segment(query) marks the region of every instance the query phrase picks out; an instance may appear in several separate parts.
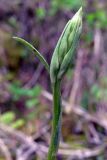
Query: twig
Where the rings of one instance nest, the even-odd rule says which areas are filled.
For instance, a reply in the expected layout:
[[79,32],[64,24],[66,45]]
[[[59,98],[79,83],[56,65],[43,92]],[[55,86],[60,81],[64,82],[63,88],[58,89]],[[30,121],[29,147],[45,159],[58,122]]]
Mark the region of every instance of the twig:
[[[100,119],[100,122],[99,119],[97,116],[98,115],[92,115],[88,113],[80,106],[76,106],[72,108],[72,112],[79,116],[87,121],[92,122],[94,122],[101,126],[107,131],[107,123],[105,119]],[[42,90],[42,95],[49,100],[52,101],[52,95],[48,92],[44,90],[43,92]],[[67,115],[68,113],[68,112],[66,112],[67,108],[66,110],[66,106],[69,106],[70,108],[70,103],[69,105],[66,101],[62,100],[62,104],[64,107],[64,111]],[[69,112],[69,113],[69,114],[71,113]]]
[[[38,143],[33,141],[32,137],[27,136],[23,133],[19,131],[17,131],[7,126],[5,126],[1,124],[0,125],[0,129],[2,128],[6,133],[11,135],[16,138],[16,140],[20,141],[22,145],[23,143],[23,147],[27,148],[27,153],[26,151],[23,155],[22,152],[25,149],[23,148],[19,148],[17,154],[17,160],[25,160],[29,159],[29,155],[30,157],[32,153],[37,153],[38,155],[42,154],[41,155],[45,154],[46,155],[48,151],[48,147],[44,146],[46,145],[40,144]],[[86,148],[73,150],[69,148],[70,149],[59,149],[58,155],[59,154],[63,156],[71,156],[73,158],[79,158],[84,159],[82,158],[87,158],[99,155],[104,151],[106,146],[107,146],[107,144],[102,144],[101,146],[91,149]],[[10,160],[12,159],[7,159]]]
[[60,150],[60,148],[58,153],[64,156],[69,156],[73,159],[74,158],[78,159],[76,158],[81,159],[88,158],[97,156],[103,153],[105,149],[105,145],[104,144],[100,146],[92,149],[86,149],[88,148],[73,150],[69,149],[65,150],[67,149]]
[[0,129],[4,131],[8,134],[13,136],[19,141],[22,143],[23,142],[26,144],[32,144],[33,140],[32,142],[32,138],[27,136],[23,133],[19,131],[17,131],[12,128],[0,123]]
[[8,148],[5,144],[3,140],[0,138],[0,149],[3,154],[4,155],[6,160],[12,160],[11,153],[10,153]]
[[[73,158],[84,159],[84,158],[88,158],[100,155],[101,154],[104,152],[105,148],[107,145],[107,144],[104,144],[98,147],[96,147],[92,149],[87,148],[79,149],[74,149],[76,150],[70,149],[65,149],[67,148],[63,149],[59,149],[58,154],[59,154],[63,156],[69,156]],[[38,147],[38,151],[35,150],[35,152],[41,151],[43,153],[47,154],[48,150],[48,147],[45,146],[40,144],[35,143],[35,145],[39,146]],[[24,156],[24,157],[22,155],[20,156],[24,158],[23,159],[22,158],[17,160],[21,160],[27,160],[29,156],[30,153],[31,155],[32,151],[30,150],[28,150]]]
[[[27,152],[23,154],[21,154],[22,153],[18,151],[17,154],[17,160],[24,160],[28,159],[32,152],[33,153],[37,153],[37,154],[41,152],[43,153],[47,153],[48,152],[48,148],[44,146],[37,144],[39,143],[34,142],[32,137],[28,136],[21,132],[14,129],[3,124],[0,124],[0,130],[3,130],[9,137],[9,135],[13,137],[11,138],[15,137],[16,141],[20,142],[22,144],[27,148]],[[19,150],[21,151],[20,148]],[[21,157],[19,156],[21,155]]]
[[48,125],[46,125],[41,128],[39,130],[33,137],[34,140],[38,139],[37,138],[42,136],[46,134],[50,128],[50,126]]
[[69,112],[67,113],[71,112],[74,106],[77,105],[78,102],[76,101],[78,101],[80,97],[79,92],[80,94],[81,80],[82,82],[81,78],[82,80],[81,76],[82,68],[84,53],[83,49],[79,49],[76,63],[75,71],[74,72],[73,85],[69,98],[68,102],[70,105],[66,107],[66,112]]

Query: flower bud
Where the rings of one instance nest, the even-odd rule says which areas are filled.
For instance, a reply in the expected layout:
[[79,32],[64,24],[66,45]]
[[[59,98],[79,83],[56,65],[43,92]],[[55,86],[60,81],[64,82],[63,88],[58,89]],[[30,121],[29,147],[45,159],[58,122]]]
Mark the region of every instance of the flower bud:
[[50,75],[52,83],[54,83],[56,79],[62,79],[62,77],[67,70],[68,68],[74,53],[76,48],[78,44],[78,42],[82,29],[82,8],[80,8],[78,12],[75,14],[71,20],[69,20],[64,29],[59,39],[53,54],[50,66]]

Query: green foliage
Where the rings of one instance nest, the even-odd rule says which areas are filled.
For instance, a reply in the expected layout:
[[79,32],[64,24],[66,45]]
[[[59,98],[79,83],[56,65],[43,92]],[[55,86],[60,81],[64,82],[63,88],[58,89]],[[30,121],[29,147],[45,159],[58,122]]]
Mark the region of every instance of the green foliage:
[[[107,26],[107,17],[106,19],[107,14],[105,10],[97,10],[96,12],[90,13],[86,16],[87,20],[87,22],[91,25],[97,24],[98,27],[102,28],[106,28]],[[96,22],[96,23],[95,24],[95,22]]]
[[9,111],[1,115],[0,116],[0,122],[5,124],[9,124],[14,121],[15,117],[15,114],[11,111]]
[[18,26],[17,21],[15,17],[12,17],[8,19],[8,22],[13,28],[17,28],[17,24]]
[[35,106],[39,104],[39,100],[35,98],[33,98],[26,101],[26,107],[29,108],[29,109],[34,107]]
[[[16,83],[13,83],[10,87],[10,91],[12,95],[13,100],[16,101],[21,100],[19,99],[24,99],[24,103],[27,110],[29,110],[29,114],[28,114],[24,117],[26,117],[28,121],[30,116],[30,119],[33,119],[34,117],[35,116],[31,113],[34,113],[36,116],[35,112],[37,109],[37,107],[39,103],[39,97],[42,89],[41,88],[39,85],[36,85],[35,87],[28,89],[21,87],[20,84]],[[16,125],[17,127],[17,122]],[[18,123],[19,125],[19,122]]]
[[102,91],[100,87],[96,84],[92,86],[91,91],[92,95],[94,96],[96,100],[100,100],[102,96]]
[[10,85],[10,88],[9,88],[13,98],[13,100],[17,101],[18,100],[22,97],[27,97],[31,98],[34,97],[38,97],[40,95],[41,91],[41,87],[38,85],[37,85],[33,88],[30,89],[22,88],[20,85],[12,83],[14,84]]
[[86,1],[84,0],[74,0],[76,1],[72,0],[51,0],[50,2],[50,6],[49,10],[46,10],[46,8],[40,7],[36,8],[35,11],[36,18],[39,20],[41,20],[45,19],[46,16],[53,16],[60,10],[66,11],[65,10],[69,11],[73,9],[76,10],[79,8],[81,7],[79,6],[86,6]]
[[17,129],[18,129],[24,126],[25,124],[25,123],[24,119],[17,119],[15,113],[13,111],[9,111],[7,112],[6,112],[0,115],[0,123],[7,124],[5,125],[10,125],[12,128]]
[[107,88],[105,87],[100,86],[102,85],[96,84],[92,86],[91,91],[92,96],[96,102],[97,102],[101,100],[107,102],[107,98],[106,100],[107,94]]
[[46,14],[46,10],[43,8],[39,8],[41,7],[37,8],[36,7],[35,13],[37,17],[39,20],[43,20],[45,18]]
[[[90,109],[94,111],[95,111],[99,108],[96,107],[99,102],[103,102],[107,103],[107,97],[106,99],[107,95],[107,77],[101,77],[101,81],[98,82],[100,83],[97,83],[93,84],[91,88],[88,90],[85,89],[84,93],[83,93],[81,102],[81,106],[88,111]],[[90,100],[91,98],[91,102]]]
[[87,43],[85,44],[90,44],[91,41],[92,43],[93,37],[93,31],[92,30],[88,30],[90,31],[86,34],[83,34],[82,39],[83,37],[83,40]]
[[17,120],[11,124],[11,127],[15,129],[19,129],[25,125],[25,123],[24,119],[19,119]]
[[68,10],[81,8],[79,7],[85,5],[85,1],[83,0],[74,0],[76,1],[72,0],[51,0],[51,13],[55,14],[58,10],[62,9],[63,10]]

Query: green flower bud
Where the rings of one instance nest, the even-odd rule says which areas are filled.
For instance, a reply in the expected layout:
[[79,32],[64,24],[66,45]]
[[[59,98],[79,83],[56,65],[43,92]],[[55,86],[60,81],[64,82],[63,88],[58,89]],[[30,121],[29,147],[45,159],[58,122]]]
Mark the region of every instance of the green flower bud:
[[69,20],[64,29],[59,39],[53,54],[50,67],[50,75],[52,83],[54,83],[56,79],[62,79],[62,77],[67,70],[68,68],[74,53],[76,48],[78,44],[78,42],[82,29],[82,8],[80,8],[78,12],[75,14],[71,20]]

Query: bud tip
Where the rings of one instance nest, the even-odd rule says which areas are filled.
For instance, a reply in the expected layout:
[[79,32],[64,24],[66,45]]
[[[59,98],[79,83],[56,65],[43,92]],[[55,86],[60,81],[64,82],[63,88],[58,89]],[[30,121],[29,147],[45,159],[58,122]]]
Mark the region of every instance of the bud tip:
[[78,15],[79,13],[82,17],[82,7],[81,6],[79,10],[78,11]]
[[80,20],[82,17],[82,12],[83,14],[82,9],[82,7],[80,7],[80,8],[76,13],[71,20],[72,21],[77,21],[79,17]]

